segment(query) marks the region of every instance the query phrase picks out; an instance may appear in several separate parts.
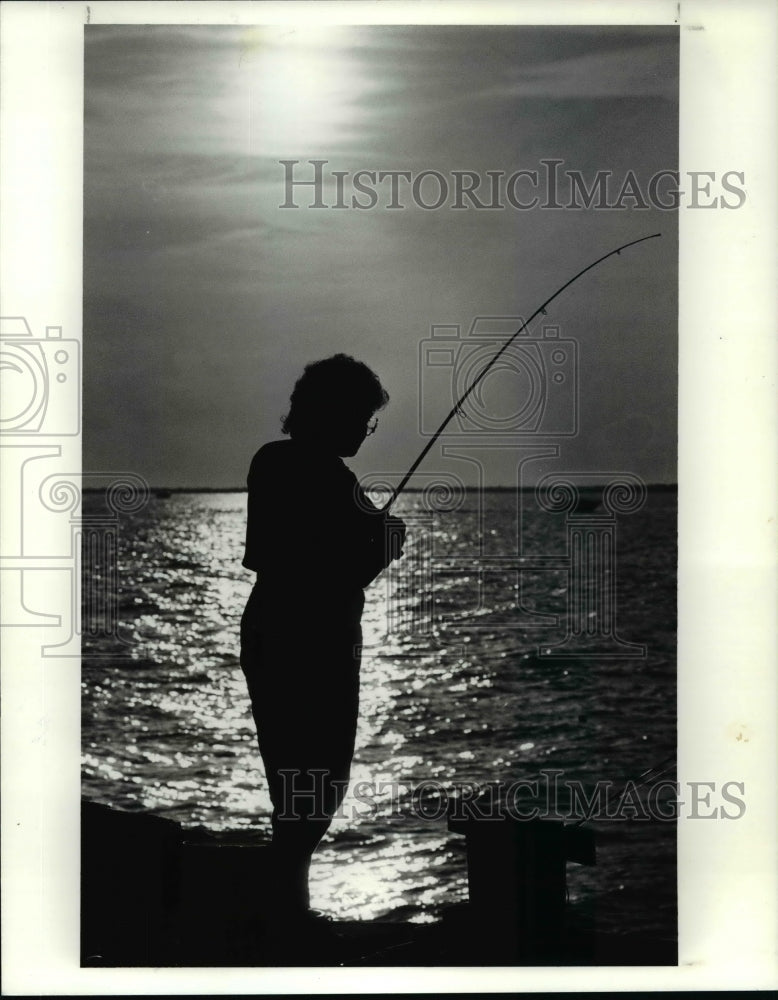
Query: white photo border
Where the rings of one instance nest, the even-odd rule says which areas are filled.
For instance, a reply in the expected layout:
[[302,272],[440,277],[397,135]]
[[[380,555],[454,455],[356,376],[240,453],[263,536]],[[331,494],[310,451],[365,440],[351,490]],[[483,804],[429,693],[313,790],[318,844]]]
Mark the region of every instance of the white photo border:
[[[515,2],[507,3],[175,3],[2,3],[2,212],[0,236],[2,316],[26,317],[34,338],[55,326],[64,339],[81,340],[83,29],[85,23],[253,23],[307,20],[378,23],[679,24],[681,42],[681,171],[742,171],[747,201],[738,212],[680,210],[679,519],[679,780],[744,781],[748,808],[738,823],[679,822],[679,964],[677,968],[496,969],[80,969],[78,962],[79,894],[78,890],[80,677],[78,658],[41,659],[41,629],[31,626],[2,629],[3,955],[5,991],[17,995],[59,995],[547,991],[764,988],[778,985],[776,894],[776,572],[776,298],[776,6],[768,0],[752,0],[731,5],[714,2]],[[61,458],[63,474],[80,471],[80,436],[45,439]],[[26,498],[4,478],[2,498],[5,523],[23,515]],[[6,448],[1,457],[5,473],[20,456]]]

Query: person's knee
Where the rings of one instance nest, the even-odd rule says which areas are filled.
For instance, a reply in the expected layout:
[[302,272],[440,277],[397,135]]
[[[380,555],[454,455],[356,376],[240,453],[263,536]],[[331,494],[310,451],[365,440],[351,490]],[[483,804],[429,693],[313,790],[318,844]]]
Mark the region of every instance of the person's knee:
[[318,820],[308,818],[289,821],[277,819],[273,822],[273,834],[272,845],[277,857],[284,863],[294,864],[300,859],[309,859],[329,828],[331,822],[329,818]]

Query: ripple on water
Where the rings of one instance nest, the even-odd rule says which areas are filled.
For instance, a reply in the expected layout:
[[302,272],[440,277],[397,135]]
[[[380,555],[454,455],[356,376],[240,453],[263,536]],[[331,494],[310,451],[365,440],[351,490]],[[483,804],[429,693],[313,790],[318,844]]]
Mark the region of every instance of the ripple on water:
[[[436,571],[434,593],[424,594],[425,578],[402,565],[367,592],[360,720],[351,790],[312,867],[312,904],[341,917],[428,920],[446,904],[466,898],[464,838],[449,834],[439,808],[459,782],[511,781],[560,766],[576,780],[623,779],[672,754],[675,746],[675,589],[674,585],[675,509],[663,496],[623,523],[625,565],[619,565],[618,634],[649,649],[642,661],[581,658],[554,663],[537,655],[538,648],[560,639],[547,617],[566,614],[568,592],[565,572],[521,572],[522,619],[516,622],[516,568],[480,577],[473,568],[481,539],[478,504],[437,518],[433,536],[435,557],[464,560],[465,569]],[[120,591],[115,595],[125,645],[107,637],[86,635],[83,674],[83,789],[86,796],[126,809],[149,809],[190,827],[269,834],[270,803],[237,654],[239,619],[253,580],[241,568],[245,494],[179,494],[123,519],[119,536]],[[605,838],[596,869],[575,868],[570,889],[579,900],[624,884],[633,895],[642,887],[667,905],[657,888],[675,856],[671,824],[657,833],[626,823]],[[565,552],[564,519],[525,511],[525,550],[550,556]],[[487,553],[515,543],[515,496],[489,494]],[[398,513],[421,508],[419,495],[402,498]],[[644,908],[629,919],[647,926],[658,918]]]

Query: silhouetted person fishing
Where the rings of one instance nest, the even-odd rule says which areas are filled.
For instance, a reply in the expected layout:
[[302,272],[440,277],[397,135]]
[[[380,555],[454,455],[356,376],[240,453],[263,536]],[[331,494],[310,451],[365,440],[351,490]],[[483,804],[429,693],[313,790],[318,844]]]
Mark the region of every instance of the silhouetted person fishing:
[[375,508],[341,458],[354,456],[376,425],[375,413],[387,404],[389,396],[369,367],[342,353],[307,366],[295,386],[282,430],[290,439],[266,444],[253,457],[248,477],[248,514],[244,566],[258,574],[241,622],[241,665],[246,677],[273,809],[270,900],[274,919],[305,925],[314,919],[309,910],[308,875],[311,857],[346,793],[354,747],[358,711],[363,591],[401,551],[406,529],[401,520]]

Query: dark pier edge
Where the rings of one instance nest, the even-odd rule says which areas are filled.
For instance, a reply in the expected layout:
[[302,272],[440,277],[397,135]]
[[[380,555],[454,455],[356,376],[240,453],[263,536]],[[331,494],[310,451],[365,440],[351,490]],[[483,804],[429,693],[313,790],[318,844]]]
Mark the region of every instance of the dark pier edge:
[[84,967],[325,966],[634,965],[676,965],[675,941],[647,939],[645,935],[605,935],[598,933],[591,918],[559,903],[565,876],[552,842],[564,842],[567,859],[593,862],[593,842],[552,829],[551,837],[524,829],[521,855],[535,860],[515,864],[490,838],[485,852],[478,843],[492,832],[451,826],[467,836],[471,902],[448,908],[434,924],[399,923],[386,920],[337,922],[293,934],[281,933],[261,904],[267,849],[259,839],[184,830],[174,822],[147,814],[121,811],[86,801],[82,802],[81,963]]

